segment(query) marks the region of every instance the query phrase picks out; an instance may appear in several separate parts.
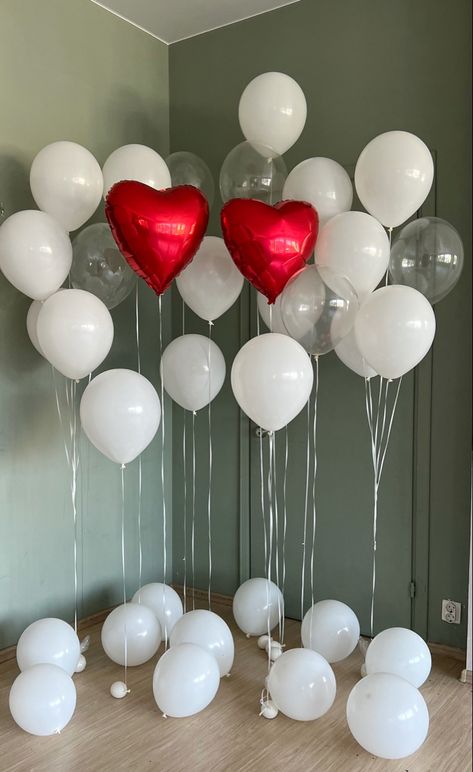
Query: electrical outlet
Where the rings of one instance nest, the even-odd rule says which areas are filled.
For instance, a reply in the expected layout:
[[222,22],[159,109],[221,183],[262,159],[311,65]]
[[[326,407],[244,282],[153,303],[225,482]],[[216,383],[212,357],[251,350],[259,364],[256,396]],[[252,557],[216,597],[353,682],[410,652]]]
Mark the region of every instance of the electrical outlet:
[[442,602],[442,612],[441,616],[442,620],[448,623],[453,624],[459,624],[461,620],[461,603],[456,602],[449,599],[445,600],[445,598]]

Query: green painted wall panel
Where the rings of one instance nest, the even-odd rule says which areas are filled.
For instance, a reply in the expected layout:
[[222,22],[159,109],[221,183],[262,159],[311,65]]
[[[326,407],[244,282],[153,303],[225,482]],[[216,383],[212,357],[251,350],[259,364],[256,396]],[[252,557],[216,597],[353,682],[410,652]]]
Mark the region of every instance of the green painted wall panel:
[[[0,5],[0,70],[3,74],[0,131],[0,198],[8,214],[34,205],[29,192],[28,173],[31,160],[42,146],[57,139],[71,139],[88,147],[102,164],[110,151],[127,142],[142,142],[166,154],[169,146],[168,47],[86,0],[1,0]],[[14,643],[25,626],[35,618],[51,614],[73,619],[72,522],[69,481],[55,403],[51,369],[32,348],[26,333],[25,320],[29,301],[0,276],[1,339],[0,348],[0,648]],[[79,504],[79,614],[85,615],[121,601],[120,511],[120,472],[83,439],[81,456],[83,505]],[[163,554],[160,475],[160,445],[158,437],[143,454],[143,509],[144,579],[161,578]],[[115,343],[102,368],[136,366],[133,297],[112,312],[115,326]],[[140,287],[143,375],[158,383],[158,320],[154,294],[142,283]],[[137,462],[126,469],[128,594],[134,592],[138,584],[137,515]],[[166,470],[169,502],[171,498],[170,443]],[[165,299],[165,336],[169,337],[170,305]],[[168,441],[171,437],[171,411],[167,409]],[[57,376],[58,386],[63,394],[64,378]],[[104,220],[102,207],[94,219]],[[168,550],[171,555],[170,528]]]
[[[242,139],[237,120],[238,99],[247,81],[261,72],[278,69],[295,77],[308,97],[308,119],[303,135],[285,157],[289,168],[310,155],[327,155],[350,167],[369,138],[389,129],[405,129],[420,135],[436,155],[438,172],[436,201],[430,201],[429,208],[458,227],[465,242],[465,271],[460,286],[436,308],[438,328],[432,359],[432,386],[426,363],[414,381],[410,375],[404,385],[381,493],[380,546],[380,625],[408,622],[409,604],[401,589],[411,572],[421,589],[413,610],[413,624],[432,640],[457,645],[465,643],[465,624],[453,627],[439,621],[441,597],[451,597],[466,604],[467,585],[471,414],[469,397],[471,389],[471,330],[470,127],[470,3],[464,0],[454,2],[365,0],[349,3],[338,0],[304,0],[300,3],[170,46],[171,150],[193,150],[208,162],[216,179],[225,154]],[[367,560],[371,557],[367,539],[370,472],[362,403],[362,385],[330,356],[322,363],[320,442],[320,557],[318,580],[321,592],[342,592],[349,601],[364,598],[360,612],[365,629],[369,596]],[[225,503],[227,527],[214,543],[219,576],[215,590],[235,589],[239,565],[244,579],[250,553],[252,572],[260,572],[262,551],[255,509],[255,476],[240,462],[241,450],[227,432],[225,437],[217,435],[216,442],[227,442],[224,499],[216,492],[216,511]],[[244,490],[251,486],[253,530],[251,543],[235,531],[240,509],[236,498],[229,504],[226,494]],[[238,313],[235,308],[218,323],[225,332],[226,357],[238,349]],[[298,544],[290,545],[290,603],[297,604]],[[238,413],[222,402],[232,399],[228,391],[220,397],[222,409],[233,415],[232,434],[240,428]],[[336,436],[344,437],[344,422],[351,422],[344,449],[335,460]],[[303,429],[295,426],[294,454],[302,460]],[[174,525],[175,558],[182,553],[182,533],[177,521]],[[240,436],[247,456],[253,443],[245,421]],[[218,202],[213,208],[211,233],[218,233]],[[430,434],[431,444],[418,453],[417,442]],[[334,492],[336,462],[339,467],[343,485]],[[337,577],[331,577],[331,558],[336,555]],[[301,508],[301,495],[298,489],[293,506]],[[250,328],[245,310],[242,330]],[[431,411],[422,402],[432,396]],[[197,498],[204,501],[204,481]],[[174,441],[181,436],[176,422]],[[207,581],[203,563],[202,586]]]

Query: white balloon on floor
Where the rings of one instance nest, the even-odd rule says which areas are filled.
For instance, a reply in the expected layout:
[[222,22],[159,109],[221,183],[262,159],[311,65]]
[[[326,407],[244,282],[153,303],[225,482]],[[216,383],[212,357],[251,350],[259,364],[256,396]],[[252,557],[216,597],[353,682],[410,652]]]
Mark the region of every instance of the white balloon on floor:
[[275,333],[267,333],[251,339],[240,349],[234,360],[231,373],[231,383],[234,395],[243,412],[259,426],[268,431],[277,431],[285,426],[296,417],[308,401],[313,386],[313,373],[312,364],[307,354],[299,343],[287,336]]
[[217,693],[220,681],[220,671],[215,657],[207,651],[199,646],[189,643],[182,643],[169,649],[159,660],[156,666],[153,677],[153,692],[156,703],[160,709],[165,715],[175,717],[185,717],[193,715],[199,712],[209,705]]
[[87,437],[97,449],[113,462],[121,464],[131,463],[150,443],[158,430],[161,417],[161,407],[158,395],[153,385],[142,375],[134,371],[126,369],[113,369],[104,372],[93,378],[84,391],[80,405],[80,416],[82,427]]
[[160,624],[153,611],[147,607],[137,603],[128,603],[116,607],[107,617],[102,627],[101,636],[102,645],[108,657],[119,665],[138,666],[149,660],[157,651],[161,643],[161,629]]
[[272,700],[278,709],[288,717],[300,721],[308,721],[317,719],[326,713],[333,704],[336,693],[336,680],[332,669],[326,660],[319,654],[309,649],[296,648],[285,652],[274,662],[269,673],[268,682],[268,688]]
[[62,731],[69,722],[74,712],[76,704],[76,690],[72,678],[61,668],[51,664],[36,664],[21,672],[15,680],[11,688],[9,698],[9,706],[12,717],[19,727],[28,733],[39,736],[47,736],[57,734]]
[[435,314],[429,301],[418,291],[408,286],[393,285],[376,290],[366,299],[357,314],[354,327],[356,340],[360,353],[367,363],[383,378],[394,379],[403,375],[416,366],[428,352],[433,342],[436,326]]
[[319,653],[330,663],[341,661],[350,655],[357,646],[360,635],[360,628],[358,620],[355,614],[349,606],[337,600],[328,599],[317,602],[307,611],[302,622],[301,635],[303,646]]
[[304,160],[291,170],[286,180],[283,191],[283,200],[289,199],[308,202],[316,209],[321,227],[332,217],[351,209],[353,197],[353,188],[349,175],[341,165],[332,159],[323,157],[315,157]]
[[171,634],[170,643],[171,647],[184,643],[190,643],[195,644],[203,648],[215,657],[222,677],[230,672],[234,659],[234,644],[232,634],[227,624],[221,617],[209,610],[197,609],[186,613],[178,620]]
[[244,282],[244,278],[235,265],[222,238],[211,236],[206,236],[194,257],[189,264],[176,279],[176,284],[181,296],[190,309],[201,318],[207,321],[212,321],[218,318],[232,306],[240,295]]
[[259,636],[273,629],[284,614],[284,601],[282,593],[275,583],[264,578],[251,578],[243,583],[237,590],[233,599],[233,615],[238,626],[246,635]]
[[15,213],[6,219],[0,227],[0,268],[10,283],[21,292],[35,300],[44,300],[57,291],[67,277],[72,264],[72,246],[68,235],[60,224],[47,213],[34,210],[28,210]]
[[380,632],[371,642],[367,650],[365,663],[367,674],[380,673],[388,673],[400,676],[411,683],[414,687],[419,688],[427,679],[430,673],[432,662],[431,654],[429,648],[423,639],[415,632],[406,628],[394,627]]
[[75,142],[67,141],[58,141],[45,146],[34,158],[30,171],[30,185],[33,196],[39,208],[51,215],[68,231],[75,230],[85,223],[95,212],[100,202],[103,190],[103,176],[98,162],[89,150]]
[[376,673],[365,677],[355,685],[348,698],[346,712],[349,728],[356,741],[367,751],[376,756],[387,759],[399,759],[407,757],[419,749],[427,737],[429,725],[429,713],[425,702],[419,691],[406,680],[395,675],[383,673]]
[[163,158],[155,150],[140,144],[129,144],[121,147],[112,152],[105,162],[103,168],[103,186],[104,198],[115,183],[125,180],[133,180],[141,182],[155,189],[162,189],[171,187],[171,176],[168,168]]
[[68,378],[78,380],[92,373],[103,361],[110,351],[114,335],[114,328],[112,318],[105,304],[94,295],[86,291],[74,289],[64,289],[53,294],[44,303],[38,315],[36,328],[39,344],[49,362],[60,372]]
[[250,142],[268,146],[281,155],[287,151],[298,139],[304,127],[307,113],[307,106],[304,94],[298,83],[291,77],[286,74],[278,72],[266,72],[255,77],[246,87],[241,96],[239,104],[239,120],[242,131],[246,139]]
[[34,622],[27,627],[19,638],[16,650],[17,663],[21,671],[25,670],[36,664],[51,664],[61,668],[70,675],[74,674],[81,653],[79,639],[72,626],[59,618],[43,618]]
[[173,339],[163,352],[161,359],[160,370],[165,390],[174,401],[186,410],[196,411],[208,405],[218,394],[224,383],[226,371],[225,361],[222,352],[215,342],[204,336],[195,334],[186,334]]
[[160,623],[163,636],[169,638],[176,623],[183,616],[183,607],[182,602],[177,592],[171,586],[161,583],[150,583],[141,587],[134,595],[132,599],[132,603],[140,603],[149,608],[154,612]]

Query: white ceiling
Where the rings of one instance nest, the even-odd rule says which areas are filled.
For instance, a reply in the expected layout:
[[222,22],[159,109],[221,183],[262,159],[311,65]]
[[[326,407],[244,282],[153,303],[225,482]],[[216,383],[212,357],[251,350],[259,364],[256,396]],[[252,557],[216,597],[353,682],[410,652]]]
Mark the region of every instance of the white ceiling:
[[109,0],[105,2],[92,0],[93,2],[154,36],[167,44],[173,43],[217,28],[291,4],[300,0]]

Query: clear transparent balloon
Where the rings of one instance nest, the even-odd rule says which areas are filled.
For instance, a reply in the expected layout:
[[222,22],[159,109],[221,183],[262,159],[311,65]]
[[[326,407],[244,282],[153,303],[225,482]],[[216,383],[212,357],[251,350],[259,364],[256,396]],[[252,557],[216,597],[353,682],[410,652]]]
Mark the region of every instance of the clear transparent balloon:
[[454,227],[444,220],[436,217],[424,217],[413,221],[402,228],[392,247],[389,267],[389,271],[394,283],[409,286],[418,290],[433,304],[443,299],[457,284],[463,269],[464,255],[462,240]]
[[282,321],[289,335],[301,344],[310,355],[317,356],[330,352],[352,329],[359,306],[357,294],[347,279],[334,273],[328,269],[311,265],[304,268],[289,281],[281,296],[281,315]]
[[209,168],[203,159],[193,153],[186,151],[178,151],[166,157],[166,162],[171,176],[172,186],[185,185],[191,185],[199,189],[205,196],[210,207],[213,203],[215,192],[214,180]]
[[220,189],[222,200],[226,202],[234,198],[256,199],[273,205],[282,199],[282,193],[287,174],[286,165],[282,157],[269,147],[245,141],[231,150],[223,162],[220,173]]
[[101,299],[109,310],[123,301],[132,291],[136,285],[136,276],[121,254],[116,244],[108,224],[104,223],[97,223],[89,226],[80,232],[73,240],[73,259],[70,274],[71,283],[73,288],[86,290]]

